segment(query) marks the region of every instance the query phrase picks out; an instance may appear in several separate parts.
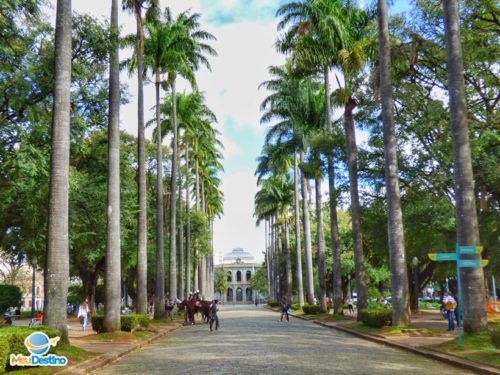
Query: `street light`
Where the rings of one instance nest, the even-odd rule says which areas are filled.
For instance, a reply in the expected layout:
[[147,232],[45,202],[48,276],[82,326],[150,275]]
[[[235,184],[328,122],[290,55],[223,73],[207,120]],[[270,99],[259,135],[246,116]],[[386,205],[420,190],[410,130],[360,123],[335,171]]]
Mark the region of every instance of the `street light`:
[[417,314],[419,310],[418,295],[419,286],[418,283],[418,274],[419,270],[418,269],[419,260],[415,255],[412,260],[412,263],[414,267],[414,301],[415,311]]
[[349,299],[353,300],[352,299],[351,289],[351,285],[350,281],[351,277],[349,273],[347,276],[348,280],[348,293]]
[[36,286],[35,282],[36,276],[36,270],[37,262],[35,257],[32,261],[33,272],[32,279],[32,307],[31,311],[32,319],[36,318],[35,317],[35,313],[36,295]]

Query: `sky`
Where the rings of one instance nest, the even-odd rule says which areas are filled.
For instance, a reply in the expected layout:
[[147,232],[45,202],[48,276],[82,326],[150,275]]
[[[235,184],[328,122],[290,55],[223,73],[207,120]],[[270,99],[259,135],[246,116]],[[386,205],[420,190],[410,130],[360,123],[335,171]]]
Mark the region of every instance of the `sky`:
[[[215,126],[221,133],[220,139],[224,145],[224,172],[221,176],[224,199],[224,215],[214,222],[214,261],[220,263],[222,255],[237,247],[243,248],[262,261],[265,244],[264,226],[256,227],[254,215],[254,196],[257,191],[255,172],[256,159],[260,153],[266,128],[260,124],[260,104],[267,95],[266,91],[258,89],[259,84],[269,78],[267,71],[269,66],[283,64],[284,57],[276,52],[274,45],[277,37],[275,12],[285,0],[164,0],[160,3],[162,8],[168,5],[175,15],[188,9],[201,14],[202,28],[215,36],[217,40],[211,43],[219,55],[209,58],[212,70],[202,69],[197,73],[197,86],[204,93],[208,107],[216,114],[218,122]],[[120,80],[128,85],[131,102],[121,107],[121,129],[136,136],[137,124],[136,79],[123,72]],[[86,13],[98,18],[109,18],[112,1],[100,0],[73,0],[73,12]],[[150,84],[144,87],[146,120],[153,118],[154,86]],[[135,33],[135,21],[132,15],[120,11],[119,20],[123,34]],[[399,0],[394,7],[399,10],[406,6],[408,0]],[[54,20],[56,0],[51,0],[53,7],[49,13]],[[189,91],[188,85],[181,82],[179,91]],[[122,52],[120,58],[127,58],[127,52]]]

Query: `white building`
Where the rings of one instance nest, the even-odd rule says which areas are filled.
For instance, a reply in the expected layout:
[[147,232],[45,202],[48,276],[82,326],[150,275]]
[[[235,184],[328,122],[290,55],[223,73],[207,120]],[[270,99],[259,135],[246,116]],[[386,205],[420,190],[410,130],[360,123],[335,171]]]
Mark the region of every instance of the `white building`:
[[215,298],[223,301],[227,303],[234,303],[241,304],[254,302],[256,297],[261,298],[264,296],[256,296],[250,285],[250,281],[255,272],[263,265],[255,262],[254,256],[240,248],[236,248],[222,257],[222,264],[217,265],[213,268],[224,271],[227,274],[228,288],[224,297],[218,291]]

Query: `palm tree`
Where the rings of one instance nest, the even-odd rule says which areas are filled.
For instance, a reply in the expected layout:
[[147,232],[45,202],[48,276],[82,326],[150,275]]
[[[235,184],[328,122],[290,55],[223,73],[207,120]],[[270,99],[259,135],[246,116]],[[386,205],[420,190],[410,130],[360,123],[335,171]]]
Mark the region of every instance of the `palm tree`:
[[337,76],[338,89],[334,93],[336,104],[344,107],[344,117],[343,122],[345,135],[347,162],[349,174],[349,181],[355,261],[355,268],[358,306],[358,311],[367,307],[367,290],[364,269],[363,238],[362,232],[361,211],[359,200],[357,155],[357,151],[353,113],[358,103],[355,97],[355,86],[354,79],[361,71],[365,64],[365,55],[364,46],[367,29],[370,20],[367,13],[349,4],[343,9],[349,26],[349,42],[345,48],[338,52],[338,65],[344,76],[344,85],[342,86]]
[[[463,58],[460,37],[460,29],[458,7],[458,0],[445,0],[443,4],[444,10],[446,53],[449,93],[449,103],[451,119],[455,184],[457,243],[462,246],[479,245],[479,235],[474,192],[474,183],[467,123],[467,110],[465,98]],[[487,330],[486,302],[485,298],[483,270],[480,266],[476,268],[460,268],[460,275],[462,286],[462,297],[460,301],[463,314],[464,332],[469,333],[475,333]],[[470,258],[479,258],[476,254]]]
[[119,121],[120,99],[118,24],[118,0],[113,0],[111,12],[111,35],[113,46],[110,52],[110,78],[109,103],[108,148],[108,209],[106,259],[104,329],[108,332],[116,331],[121,329],[120,321],[121,289],[121,262],[120,239],[120,136]]
[[135,49],[138,86],[138,93],[137,97],[138,103],[138,174],[137,182],[138,186],[138,202],[137,243],[137,292],[136,303],[137,313],[142,314],[147,314],[147,213],[146,190],[145,146],[144,112],[143,75],[144,37],[144,26],[142,16],[142,11],[143,7],[149,5],[146,18],[152,19],[157,5],[157,0],[122,0],[123,9],[131,10],[134,14],[137,28],[135,41],[136,43]]
[[57,6],[55,40],[55,59],[54,98],[52,128],[50,174],[49,201],[49,209],[45,271],[45,285],[44,324],[60,331],[62,342],[69,342],[67,325],[66,304],[69,279],[69,259],[68,206],[70,131],[70,96],[71,74],[72,44],[72,23],[71,0],[57,0]]
[[393,114],[393,103],[391,77],[391,68],[387,4],[385,0],[378,0],[379,41],[380,55],[380,62],[379,66],[380,72],[382,112],[382,118],[384,126],[384,142],[386,187],[388,208],[388,228],[392,294],[393,314],[392,319],[394,325],[409,325],[411,318],[409,300],[407,268],[405,256],[403,223],[399,187],[399,176]]
[[[195,81],[193,72],[199,68],[200,64],[205,65],[210,70],[210,65],[204,54],[216,55],[215,50],[203,41],[216,39],[213,35],[200,29],[199,14],[190,15],[188,11],[179,15],[175,23],[184,29],[183,42],[178,45],[178,50],[171,53],[170,58],[165,61],[165,69],[168,74],[168,81],[171,87],[172,99],[172,120],[173,128],[171,189],[170,200],[170,264],[169,268],[170,274],[170,299],[176,299],[176,268],[175,264],[176,246],[175,238],[176,226],[176,196],[175,191],[177,175],[177,131],[176,108],[176,77],[179,74],[188,80],[195,87]],[[167,22],[173,23],[172,19],[167,10],[166,15]]]
[[[184,131],[180,141],[180,148],[184,151],[186,159],[185,169],[186,199],[186,268],[186,289],[188,292],[191,288],[190,280],[191,276],[191,247],[190,234],[189,203],[190,176],[193,172],[190,168],[190,162],[189,157],[190,149],[199,151],[194,154],[194,158],[200,155],[200,150],[204,151],[204,155],[212,157],[216,159],[220,158],[221,154],[215,151],[215,147],[221,147],[221,143],[216,139],[216,132],[210,125],[217,121],[214,114],[204,103],[204,96],[198,92],[189,94],[179,94],[177,97],[177,120],[179,129]],[[166,134],[171,130],[172,98],[167,96],[161,108],[165,120],[162,123],[162,134]],[[222,167],[219,162],[216,168],[220,170]]]
[[[283,39],[278,42],[278,46],[281,51],[287,53],[292,52],[292,58],[299,73],[303,75],[314,75],[319,72],[323,73],[325,89],[325,98],[326,126],[329,136],[332,132],[332,117],[331,113],[329,72],[331,66],[335,63],[338,51],[345,45],[346,32],[342,12],[342,2],[337,0],[319,0],[311,1],[292,2],[284,5],[278,9],[277,16],[284,16],[278,26],[279,31],[289,25],[290,26]],[[333,263],[334,313],[342,313],[342,302],[340,252],[335,186],[335,174],[333,152],[327,152],[327,165],[330,201],[329,199],[331,242]]]

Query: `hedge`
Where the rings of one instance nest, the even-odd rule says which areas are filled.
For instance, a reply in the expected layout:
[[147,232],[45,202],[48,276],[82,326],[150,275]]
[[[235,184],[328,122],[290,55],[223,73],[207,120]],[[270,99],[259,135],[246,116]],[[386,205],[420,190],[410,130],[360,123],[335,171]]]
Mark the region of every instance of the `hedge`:
[[281,305],[277,302],[269,302],[267,305],[270,307],[276,308],[274,307],[278,307]]
[[[130,332],[139,327],[144,328],[148,328],[150,321],[148,315],[136,314],[128,314],[120,316],[121,324],[121,331]],[[93,330],[99,333],[104,331],[104,316],[100,315],[95,315],[97,316],[92,316],[91,321]]]
[[500,327],[495,327],[497,328],[493,328],[490,330],[491,338],[493,344],[496,348],[500,348]]
[[318,305],[311,305],[305,304],[302,309],[303,310],[305,314],[311,315],[315,315],[320,313],[320,306]]
[[360,320],[366,325],[370,327],[378,328],[390,325],[392,324],[392,309],[384,308],[380,309],[376,309],[372,310],[366,309],[360,310],[359,315],[360,313]]
[[[2,328],[0,330],[0,373],[5,370],[9,362],[9,357],[10,353],[17,354],[29,355],[29,352],[24,344],[25,338],[35,331],[42,331],[50,337],[54,337],[59,336],[59,331],[40,325],[39,326],[29,327],[15,327],[11,326]],[[4,351],[8,352],[6,356],[4,355]]]
[[294,303],[296,304],[291,304],[291,306],[292,310],[296,311],[301,309],[299,304],[298,304]]

